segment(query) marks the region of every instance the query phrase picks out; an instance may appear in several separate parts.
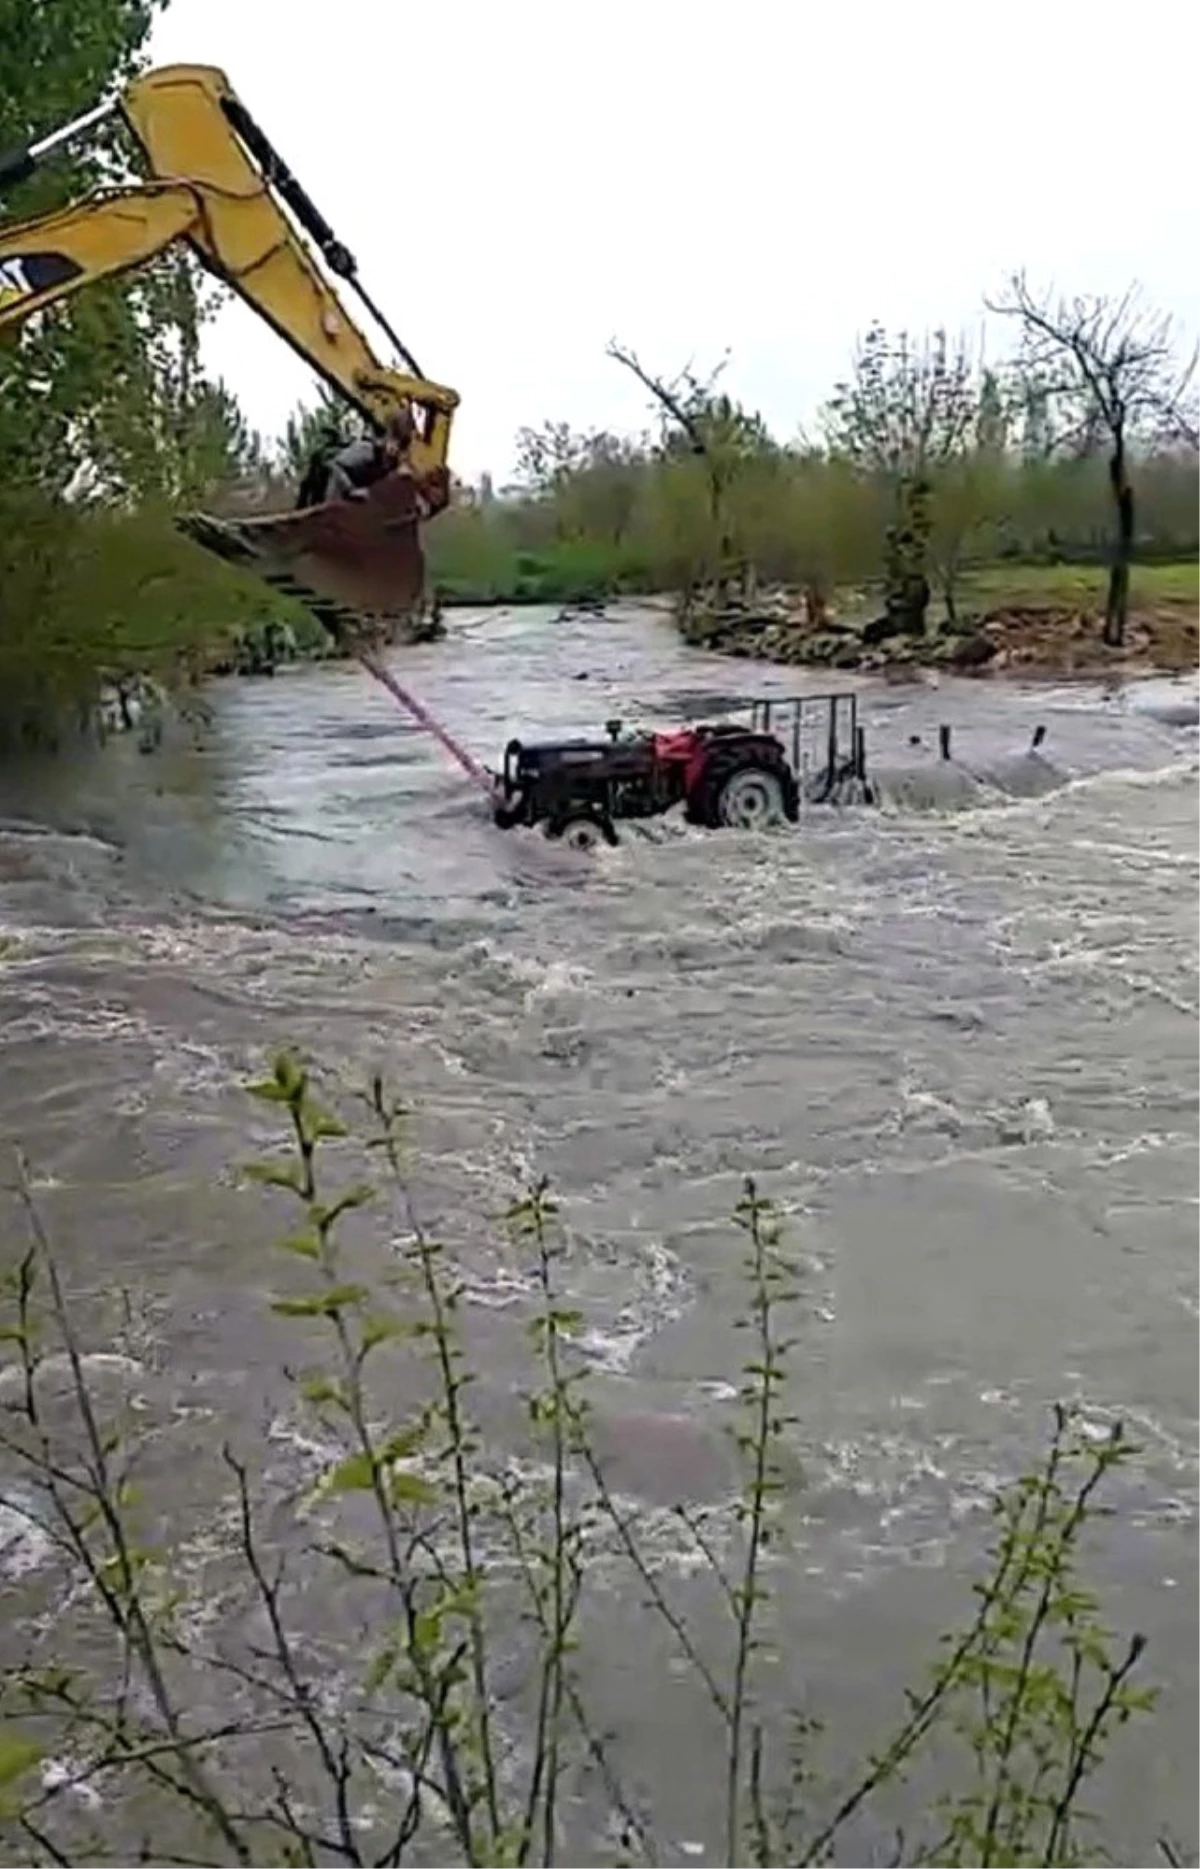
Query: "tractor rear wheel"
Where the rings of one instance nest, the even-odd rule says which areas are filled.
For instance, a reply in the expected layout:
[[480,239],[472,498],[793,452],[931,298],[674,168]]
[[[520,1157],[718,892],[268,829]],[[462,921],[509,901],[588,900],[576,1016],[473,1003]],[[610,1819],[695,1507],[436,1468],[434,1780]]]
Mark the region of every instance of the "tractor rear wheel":
[[705,766],[688,812],[693,821],[713,830],[724,827],[758,831],[786,821],[794,822],[798,815],[798,790],[793,773],[781,756],[777,761],[757,751],[730,750],[716,753]]

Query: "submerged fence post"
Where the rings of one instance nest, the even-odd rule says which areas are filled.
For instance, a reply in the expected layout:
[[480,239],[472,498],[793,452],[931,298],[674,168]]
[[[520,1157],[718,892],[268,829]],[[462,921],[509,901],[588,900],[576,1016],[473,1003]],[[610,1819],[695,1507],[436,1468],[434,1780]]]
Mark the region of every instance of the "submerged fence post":
[[949,760],[951,756],[951,728],[949,724],[944,724],[939,727],[939,749],[942,760]]

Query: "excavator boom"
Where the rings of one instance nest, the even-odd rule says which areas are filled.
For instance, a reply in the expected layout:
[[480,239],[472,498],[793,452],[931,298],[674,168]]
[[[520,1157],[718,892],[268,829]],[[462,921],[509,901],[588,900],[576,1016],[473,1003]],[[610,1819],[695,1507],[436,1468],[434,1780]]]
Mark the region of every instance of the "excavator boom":
[[[105,189],[48,214],[0,226],[0,334],[99,279],[136,269],[179,240],[186,242],[208,272],[236,292],[378,433],[401,411],[413,411],[413,431],[399,470],[372,486],[363,502],[237,522],[193,515],[179,523],[198,542],[304,600],[332,628],[363,619],[377,633],[406,616],[419,596],[424,576],[418,524],[444,508],[449,500],[448,450],[457,393],[425,379],[359,280],[357,264],[232,90],[222,71],[197,65],[155,69],[132,81],[119,98],[0,162],[0,185],[27,177],[58,144],[88,132],[104,115],[119,112],[142,150],[149,175],[136,186]],[[405,368],[385,366],[349,313],[329,274],[357,296],[391,342]]]

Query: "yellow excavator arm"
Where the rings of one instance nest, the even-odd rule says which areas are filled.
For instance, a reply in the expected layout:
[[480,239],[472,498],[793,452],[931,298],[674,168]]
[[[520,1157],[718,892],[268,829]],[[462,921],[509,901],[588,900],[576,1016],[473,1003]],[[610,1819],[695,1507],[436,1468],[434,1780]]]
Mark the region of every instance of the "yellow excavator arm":
[[[0,186],[27,178],[56,146],[79,138],[106,116],[119,112],[141,147],[149,174],[137,185],[105,188],[63,208],[0,227],[0,334],[97,280],[140,267],[177,241],[185,241],[209,273],[235,291],[378,433],[405,409],[416,416],[404,464],[407,491],[398,498],[394,486],[371,490],[378,523],[372,532],[368,514],[325,514],[312,539],[288,521],[251,521],[262,571],[277,544],[286,560],[303,560],[299,583],[356,605],[353,561],[357,550],[364,573],[381,533],[410,527],[420,582],[416,522],[444,508],[449,498],[448,451],[457,392],[426,379],[362,285],[355,262],[217,69],[199,65],[154,69],[132,81],[118,97],[0,162]],[[349,314],[329,274],[355,293],[394,346],[404,369],[385,367]],[[316,558],[342,562],[341,587],[317,574]],[[388,583],[387,566],[375,548],[376,586]],[[400,608],[414,593],[396,588]],[[211,531],[201,542],[222,551]],[[373,600],[373,611],[393,607]]]

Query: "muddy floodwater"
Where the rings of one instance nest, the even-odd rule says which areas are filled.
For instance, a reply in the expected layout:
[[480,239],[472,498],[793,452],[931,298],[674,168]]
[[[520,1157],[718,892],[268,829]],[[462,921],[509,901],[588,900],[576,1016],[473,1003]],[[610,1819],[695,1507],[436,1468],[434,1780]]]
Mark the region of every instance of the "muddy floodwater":
[[[882,809],[811,812],[798,832],[709,835],[663,820],[594,855],[495,830],[468,782],[359,670],[337,667],[214,687],[210,727],[143,758],[131,740],[0,781],[0,1134],[23,1145],[79,1304],[124,1287],[139,1326],[136,1381],[163,1437],[155,1485],[170,1504],[180,1575],[203,1581],[232,1534],[210,1473],[223,1435],[238,1434],[275,1488],[306,1472],[313,1443],[282,1370],[291,1338],[265,1308],[279,1272],[265,1246],[279,1218],[232,1170],[272,1127],[237,1087],[273,1044],[298,1045],[352,1083],[381,1068],[414,1106],[420,1212],[464,1265],[479,1378],[473,1399],[496,1455],[522,1450],[523,1279],[493,1222],[528,1176],[550,1175],[569,1227],[568,1283],[586,1318],[598,1440],[669,1572],[674,1500],[723,1505],[734,1482],[723,1426],[739,1367],[740,1243],[724,1221],[749,1170],[788,1213],[803,1283],[786,1452],[792,1559],[778,1582],[786,1693],[826,1716],[836,1760],[877,1740],[966,1594],[987,1534],[989,1492],[1036,1457],[1054,1400],[1079,1399],[1099,1425],[1123,1415],[1141,1446],[1090,1559],[1114,1624],[1147,1633],[1161,1715],[1119,1742],[1101,1802],[1115,1859],[1145,1861],[1164,1830],[1193,1847],[1197,1788],[1197,745],[1195,683],[1030,690],[994,684],[859,688]],[[662,622],[633,608],[603,620],[556,621],[545,611],[454,613],[447,642],[404,652],[395,665],[473,751],[494,761],[510,732],[596,731],[609,716],[664,724],[705,714],[741,692],[802,692],[807,678],[689,653]],[[598,1578],[589,1684],[599,1723],[621,1727],[623,1764],[653,1793],[663,1861],[720,1861],[719,1736],[663,1636],[648,1638],[637,1595]],[[11,1508],[0,1529],[0,1565],[27,1581],[42,1559],[34,1524]],[[933,753],[940,723],[953,726],[951,763]],[[6,1245],[20,1219],[3,1193]]]

